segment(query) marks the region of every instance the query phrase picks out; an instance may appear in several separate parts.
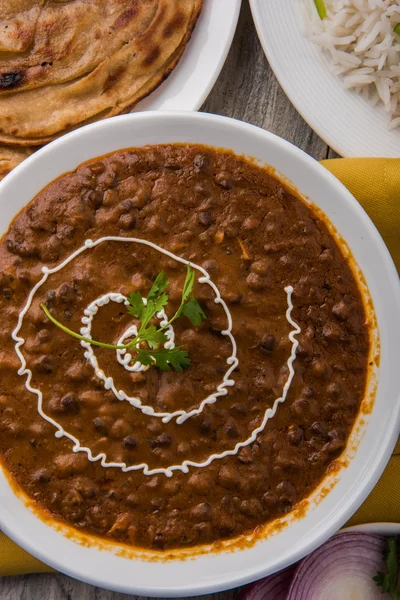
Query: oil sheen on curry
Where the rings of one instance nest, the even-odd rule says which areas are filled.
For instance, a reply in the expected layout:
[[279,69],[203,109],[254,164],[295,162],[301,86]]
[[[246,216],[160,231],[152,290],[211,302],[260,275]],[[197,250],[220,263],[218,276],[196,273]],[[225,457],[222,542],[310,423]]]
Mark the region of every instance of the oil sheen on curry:
[[17,216],[0,244],[0,302],[2,318],[0,337],[0,457],[5,470],[45,514],[76,529],[141,548],[161,550],[199,545],[237,536],[284,515],[312,493],[344,449],[365,393],[371,336],[361,295],[351,268],[322,218],[270,172],[227,152],[201,146],[170,145],[124,150],[85,164],[50,184]]

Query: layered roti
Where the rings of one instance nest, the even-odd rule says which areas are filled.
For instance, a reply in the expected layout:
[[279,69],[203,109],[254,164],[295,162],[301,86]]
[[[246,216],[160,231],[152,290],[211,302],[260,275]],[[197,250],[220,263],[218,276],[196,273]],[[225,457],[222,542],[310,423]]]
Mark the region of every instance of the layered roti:
[[34,147],[9,146],[5,145],[0,145],[0,181],[14,168],[21,162],[31,154],[33,153],[36,148]]
[[202,0],[95,0],[89,2],[82,0],[44,2],[39,0],[0,0],[0,142],[16,145],[41,145],[66,132],[93,121],[125,112],[162,82],[176,65],[190,37],[201,8]]

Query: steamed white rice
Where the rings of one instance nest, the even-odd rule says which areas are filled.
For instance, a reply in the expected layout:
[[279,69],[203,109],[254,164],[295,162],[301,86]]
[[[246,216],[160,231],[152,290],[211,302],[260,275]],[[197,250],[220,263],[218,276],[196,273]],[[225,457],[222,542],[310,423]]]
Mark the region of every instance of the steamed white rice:
[[400,127],[400,37],[394,33],[394,28],[400,21],[400,0],[325,0],[327,11],[327,18],[321,20],[315,7],[313,0],[305,0],[307,8],[307,21],[306,32],[309,38],[321,47],[327,54],[334,73],[342,77],[345,87],[353,89],[374,105],[381,104],[389,116],[389,128]]

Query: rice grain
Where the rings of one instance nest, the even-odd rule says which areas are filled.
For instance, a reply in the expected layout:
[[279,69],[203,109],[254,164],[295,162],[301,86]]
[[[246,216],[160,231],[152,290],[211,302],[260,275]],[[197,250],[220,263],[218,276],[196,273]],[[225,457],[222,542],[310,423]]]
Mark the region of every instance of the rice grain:
[[389,129],[400,127],[400,36],[394,33],[394,29],[400,22],[400,4],[398,0],[325,0],[327,16],[323,21],[319,18],[313,0],[302,0],[306,8],[306,35],[324,51],[327,56],[334,74],[342,77],[345,88],[354,90],[373,105],[381,105],[389,115]]

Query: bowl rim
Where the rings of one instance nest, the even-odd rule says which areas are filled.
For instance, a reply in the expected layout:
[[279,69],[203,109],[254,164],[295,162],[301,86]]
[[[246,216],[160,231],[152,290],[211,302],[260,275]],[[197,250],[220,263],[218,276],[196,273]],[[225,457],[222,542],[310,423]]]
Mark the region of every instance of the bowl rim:
[[[157,124],[161,129],[168,120],[169,126],[190,127],[193,122],[197,128],[224,128],[231,137],[243,135],[252,136],[289,156],[311,175],[312,173],[340,196],[358,218],[366,234],[371,240],[384,268],[388,284],[400,309],[400,284],[396,270],[389,253],[374,224],[351,194],[332,174],[297,147],[271,133],[254,126],[227,117],[182,111],[165,111],[123,115],[88,125],[56,140],[39,150],[14,169],[0,184],[0,207],[18,180],[34,167],[45,167],[47,160],[56,161],[58,152],[70,148],[96,133],[105,135],[114,128],[121,130],[126,126]],[[7,535],[31,553],[58,570],[92,584],[117,591],[157,597],[171,597],[197,595],[220,591],[256,580],[272,572],[269,567],[259,563],[241,571],[236,569],[230,573],[230,577],[217,581],[210,576],[201,581],[184,585],[164,586],[153,580],[146,586],[114,581],[106,573],[99,570],[96,576],[88,575],[80,565],[66,566],[56,553],[45,552],[38,542],[32,539],[26,534],[16,533],[15,527],[8,524],[5,517],[0,514],[0,526]],[[370,492],[379,478],[395,446],[400,426],[400,393],[392,415],[390,434],[377,449],[368,477],[362,488],[357,490],[351,500],[339,507],[334,519],[319,527],[319,532],[312,531],[309,539],[302,544],[301,549],[292,548],[290,562],[295,562],[311,551],[341,527]],[[275,560],[273,570],[278,570],[290,563]],[[92,159],[100,155],[94,149],[91,154]],[[133,136],[131,147],[136,147]],[[129,147],[124,143],[120,149]],[[257,545],[265,544],[265,539]],[[36,196],[36,191],[29,198]],[[0,507],[2,501],[0,493]]]
[[349,526],[342,529],[341,531],[347,531],[362,532],[385,536],[389,537],[395,535],[400,535],[400,523],[392,522],[376,522],[362,523],[355,525]]

